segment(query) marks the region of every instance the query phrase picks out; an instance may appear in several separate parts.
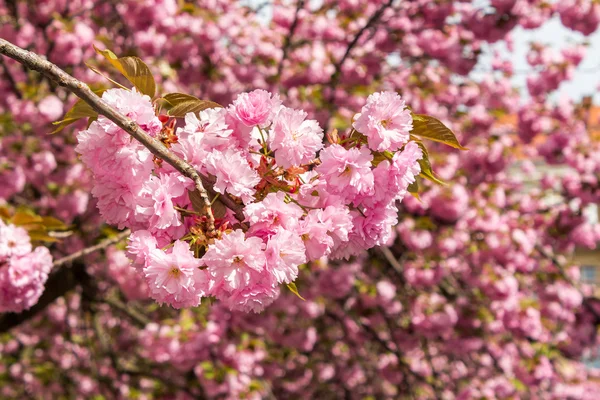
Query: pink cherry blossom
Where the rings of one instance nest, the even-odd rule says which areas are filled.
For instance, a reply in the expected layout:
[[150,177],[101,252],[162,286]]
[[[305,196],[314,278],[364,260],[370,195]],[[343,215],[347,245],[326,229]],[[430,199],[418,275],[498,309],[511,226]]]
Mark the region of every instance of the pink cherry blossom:
[[[81,154],[82,161],[93,171],[96,181],[91,193],[98,199],[98,208],[106,220],[122,228],[127,225],[136,225],[136,204],[143,195],[142,188],[144,181],[148,179],[153,166],[152,155],[141,143],[131,140],[129,135],[103,116],[100,116],[97,121],[93,122],[87,130],[78,133],[78,144],[75,150]],[[138,124],[150,133],[155,135],[160,131],[161,123],[155,115],[148,96],[143,96],[135,91],[129,91],[122,89],[111,89],[103,92],[103,100],[131,118],[135,119]]]
[[404,100],[397,94],[393,92],[380,92],[372,94],[368,97],[366,105],[362,108],[361,113],[355,115],[353,126],[357,131],[367,136],[369,146],[372,150],[381,151],[389,150],[394,151],[398,149],[408,142],[413,120],[410,111],[406,108]]
[[322,219],[323,210],[319,209],[314,210],[310,210],[305,218],[304,218],[298,231],[304,242],[307,258],[312,261],[320,258],[329,255],[334,244],[333,238],[327,232],[332,228],[330,224],[325,223]]
[[151,230],[156,229],[165,229],[182,225],[181,217],[175,209],[174,199],[183,196],[187,188],[192,189],[191,181],[178,174],[161,174],[157,177],[151,177],[149,181],[145,184],[144,191],[148,191],[148,206],[144,207],[143,203],[138,206],[137,214],[142,214],[149,218],[148,223]]
[[280,293],[279,287],[271,284],[267,278],[265,283],[260,282],[256,284],[233,292],[227,297],[222,299],[224,302],[230,309],[247,313],[251,311],[255,313],[259,313],[274,302],[279,297]]
[[[0,67],[0,217],[7,226],[19,208],[62,219],[70,229],[46,232],[57,242],[45,244],[56,259],[102,242],[111,228],[131,228],[127,266],[119,243],[54,269],[68,280],[46,280],[30,260],[38,249],[0,261],[0,331],[24,319],[1,336],[0,398],[321,398],[422,398],[475,399],[533,398],[597,400],[599,373],[587,360],[596,356],[599,307],[587,271],[574,264],[598,245],[597,219],[588,219],[599,202],[600,148],[594,137],[596,104],[562,93],[558,102],[549,101],[576,78],[591,55],[585,52],[587,37],[598,29],[600,7],[595,0],[492,0],[485,2],[292,1],[264,2],[212,1],[124,0],[113,6],[107,2],[44,0],[29,8],[25,2],[0,1],[0,36],[47,58],[94,89],[113,85],[87,68],[84,62],[126,86],[130,83],[92,48],[108,46],[119,56],[136,55],[147,64],[159,88],[152,100],[135,90],[111,89],[104,98],[201,173],[206,191],[233,205],[208,233],[207,218],[190,207],[187,179],[103,116],[87,127],[84,119],[52,136],[50,124],[77,99],[9,58]],[[144,267],[154,256],[171,259],[176,240],[191,264],[237,229],[243,233],[234,242],[251,242],[252,252],[265,254],[261,269],[246,268],[249,284],[234,290],[210,289],[217,283],[204,264],[194,270],[194,289],[172,294],[149,278],[155,293],[146,297]],[[410,132],[408,107],[416,114],[433,116],[446,124],[470,151],[461,151],[421,138],[436,173],[448,185],[440,186],[420,177],[422,150]],[[572,45],[532,43],[528,52],[527,102],[515,87],[514,53],[522,47],[520,30],[561,26],[575,31]],[[317,120],[327,137],[315,153],[300,139],[295,148],[286,130],[275,143],[274,119],[282,104],[306,115],[298,125]],[[347,153],[366,155],[356,179],[340,183],[343,173],[318,169],[333,142]],[[168,117],[161,97],[169,93],[189,94],[224,106],[181,117]],[[240,196],[231,194],[240,180],[228,174],[235,169],[215,153],[237,152],[259,183],[240,185]],[[294,275],[302,301],[282,284]],[[418,180],[420,199],[407,195],[408,186]],[[31,242],[19,234],[19,245],[38,244],[33,234]],[[302,255],[313,262],[295,270]],[[72,129],[82,139],[74,152]],[[204,295],[216,298],[191,309]],[[35,313],[9,314],[36,305]],[[155,307],[152,295],[169,307]],[[359,181],[372,173],[372,184]],[[45,288],[52,301],[39,296]],[[291,245],[295,261],[286,258]],[[384,91],[366,98],[372,89]]]
[[265,251],[267,268],[274,276],[278,283],[291,283],[298,277],[298,266],[307,261],[306,250],[303,241],[295,232],[291,232],[281,228],[275,235],[271,236],[267,242]]
[[244,209],[245,220],[250,223],[251,227],[249,231],[252,235],[266,238],[277,231],[279,227],[283,228],[290,231],[295,231],[304,212],[299,206],[290,201],[286,201],[286,195],[281,191],[276,193],[269,193],[262,201],[249,204]]
[[[20,247],[18,255],[14,253],[8,258],[0,259],[0,312],[20,312],[30,308],[37,303],[44,290],[48,275],[52,267],[52,258],[47,248],[43,247],[38,247],[31,252],[31,246],[28,246],[30,251],[23,254],[24,247]],[[28,237],[26,242],[29,243]]]
[[224,150],[229,147],[230,139],[233,131],[229,127],[226,122],[227,110],[223,108],[211,108],[199,112],[199,119],[195,113],[187,113],[185,117],[186,125],[177,133],[184,139],[193,137],[196,142],[201,144],[202,148],[206,151],[211,151],[215,149]]
[[223,151],[215,150],[207,155],[206,160],[206,168],[208,172],[216,177],[215,190],[222,194],[228,193],[241,198],[244,203],[249,203],[254,197],[255,190],[254,186],[260,182],[260,178],[255,170],[251,167],[246,159],[240,152],[231,149]]
[[251,286],[258,281],[262,273],[266,267],[266,260],[264,251],[265,246],[261,238],[251,237],[246,238],[244,233],[240,229],[227,234],[210,246],[206,253],[201,259],[201,263],[207,266],[212,280],[214,281],[211,285],[211,293],[218,295],[223,292],[231,292]]
[[238,119],[248,126],[259,126],[264,127],[270,124],[278,110],[281,104],[281,100],[277,94],[272,94],[264,90],[258,89],[251,92],[238,94],[231,107],[233,112]]
[[149,254],[159,246],[156,237],[146,230],[139,230],[131,234],[129,238],[129,242],[127,247],[128,251],[128,255],[133,262],[132,266],[133,266],[141,270],[146,264],[146,260]]
[[270,132],[269,141],[270,148],[275,152],[275,158],[278,164],[284,168],[301,165],[309,162],[315,158],[317,153],[322,147],[323,131],[315,120],[306,120],[307,113],[303,111],[282,107],[275,118]]
[[200,305],[201,298],[207,294],[209,285],[208,277],[205,272],[199,269],[201,263],[200,259],[195,258],[187,243],[178,240],[174,242],[172,250],[168,253],[156,248],[151,250],[147,257],[143,272],[153,297],[160,303],[166,302],[176,308]]
[[32,247],[29,236],[26,230],[11,224],[6,224],[0,219],[0,262],[12,257],[16,257],[26,255],[32,251]]
[[379,202],[386,203],[393,199],[402,200],[406,194],[409,185],[415,182],[417,176],[421,170],[418,160],[422,158],[422,151],[415,142],[410,142],[405,145],[404,149],[400,152],[395,153],[391,161],[384,160],[373,170],[375,186],[374,196],[368,201],[377,203]]
[[348,150],[337,144],[333,144],[323,150],[320,154],[321,164],[315,169],[323,178],[327,184],[327,188],[331,193],[340,194],[347,200],[351,202],[361,196],[368,196],[372,194],[374,190],[374,177],[371,168],[371,162],[373,158],[369,150],[364,147],[359,149],[355,148]]

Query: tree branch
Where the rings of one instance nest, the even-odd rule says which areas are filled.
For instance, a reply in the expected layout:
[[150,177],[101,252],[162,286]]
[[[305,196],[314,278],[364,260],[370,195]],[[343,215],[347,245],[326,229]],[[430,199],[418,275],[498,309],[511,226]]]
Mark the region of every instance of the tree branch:
[[600,314],[590,303],[590,301],[598,301],[597,297],[588,297],[584,292],[579,284],[569,277],[564,265],[552,254],[545,251],[544,247],[540,244],[536,244],[535,248],[539,254],[550,261],[555,268],[559,271],[560,276],[572,286],[579,292],[583,299],[583,303],[582,305],[592,313],[596,319],[596,323],[600,325]]
[[152,321],[133,308],[124,303],[115,296],[106,296],[106,297],[98,299],[98,303],[104,303],[128,316],[138,327],[143,328]]
[[66,260],[61,265],[75,261],[73,268],[62,268],[50,276],[45,286],[45,290],[37,303],[31,308],[21,313],[7,313],[0,316],[0,333],[6,332],[15,327],[31,319],[46,308],[58,298],[63,296],[78,286],[82,286],[84,297],[87,301],[98,304],[107,304],[130,318],[141,329],[151,322],[148,318],[137,310],[120,301],[117,296],[101,296],[94,282],[93,277],[88,274],[83,263],[76,261],[77,258],[115,243],[127,236],[130,231],[124,231],[116,237],[105,240],[95,246],[90,247],[59,260]]
[[551,262],[554,267],[558,270],[561,277],[562,278],[575,288],[581,293],[581,290],[577,282],[571,279],[568,275],[563,264],[552,254],[548,253],[541,244],[536,244],[535,249],[538,253]]
[[384,256],[384,257],[389,264],[402,279],[403,281],[404,279],[403,268],[402,266],[389,248],[389,247],[385,246],[381,246],[376,249]]
[[278,81],[281,80],[281,75],[283,67],[283,64],[287,58],[289,50],[291,46],[291,40],[294,34],[298,24],[299,20],[299,15],[300,11],[304,6],[305,0],[298,0],[294,18],[287,36],[285,37],[283,45],[283,52],[282,57],[279,62],[276,76]]
[[365,25],[358,31],[351,42],[349,43],[343,56],[335,65],[335,69],[330,78],[329,82],[326,86],[331,87],[330,104],[331,104],[333,100],[336,86],[341,78],[341,72],[343,65],[353,49],[357,44],[364,32],[371,28],[381,17],[386,9],[390,7],[395,0],[389,0],[381,6],[369,19]]
[[203,206],[202,214],[208,217],[209,230],[214,232],[214,219],[208,194],[203,185],[201,177],[194,167],[178,157],[167,148],[159,141],[140,128],[136,122],[115,110],[97,95],[84,83],[78,80],[47,60],[34,53],[23,49],[3,39],[0,39],[0,53],[13,59],[30,69],[35,70],[73,93],[88,104],[98,113],[105,116],[145,146],[157,157],[167,162],[182,174],[192,180],[202,200]]
[[63,265],[72,263],[74,260],[103,249],[111,245],[119,242],[124,239],[131,234],[131,230],[127,229],[114,237],[106,239],[95,245],[88,247],[69,255],[54,261],[53,267],[58,267]]
[[22,94],[20,90],[18,89],[17,84],[15,80],[8,67],[2,58],[0,58],[0,65],[3,69],[4,73],[13,91],[17,97],[17,98],[22,99]]
[[20,313],[7,313],[0,316],[0,333],[4,333],[26,321],[34,317],[52,303],[58,298],[63,296],[80,284],[82,279],[87,275],[83,264],[78,263],[72,268],[63,268],[51,275],[46,283],[45,290],[37,303],[29,309]]

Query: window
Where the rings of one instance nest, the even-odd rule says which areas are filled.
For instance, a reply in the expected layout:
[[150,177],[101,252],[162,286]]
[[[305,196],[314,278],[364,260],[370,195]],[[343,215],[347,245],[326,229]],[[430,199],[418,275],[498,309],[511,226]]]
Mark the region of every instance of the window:
[[594,266],[585,265],[581,267],[581,279],[582,283],[590,284],[594,284],[599,283],[598,274],[597,269],[598,271],[598,268]]

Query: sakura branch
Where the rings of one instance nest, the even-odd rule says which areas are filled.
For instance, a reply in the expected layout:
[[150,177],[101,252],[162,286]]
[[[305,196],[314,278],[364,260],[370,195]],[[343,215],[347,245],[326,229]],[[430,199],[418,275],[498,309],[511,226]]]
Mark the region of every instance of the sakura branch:
[[[327,85],[332,91],[332,96],[334,95],[334,91],[341,77],[342,69],[343,66],[346,61],[362,36],[366,31],[375,25],[382,16],[386,9],[392,6],[392,5],[395,0],[389,0],[374,12],[364,25],[354,36],[352,40],[348,45],[342,57],[335,65],[335,69]],[[333,98],[329,101],[333,100]]]
[[78,259],[85,256],[104,249],[111,245],[115,244],[123,240],[128,237],[132,232],[128,229],[122,232],[121,232],[113,237],[105,239],[97,244],[83,249],[64,257],[54,261],[53,266],[54,268],[69,264]]
[[129,306],[120,300],[115,296],[109,296],[111,295],[96,299],[91,299],[99,304],[107,304],[111,307],[128,316],[131,321],[132,321],[140,327],[144,327],[152,321],[143,314],[131,306]]
[[0,304],[0,312],[20,312],[30,308],[36,304],[44,291],[44,287],[52,267],[52,258],[48,248],[41,246],[33,248],[29,234],[26,230],[13,224],[6,224],[0,218],[0,287],[1,291]]
[[18,88],[15,80],[10,71],[6,65],[4,61],[4,59],[0,59],[0,67],[2,67],[3,71],[3,73],[8,81],[13,92],[20,99],[22,98],[22,94],[20,90]]
[[557,269],[562,279],[569,283],[582,297],[585,308],[596,317],[597,321],[600,321],[600,312],[591,304],[599,301],[598,297],[591,296],[587,296],[580,283],[576,281],[574,281],[567,271],[564,264],[553,254],[541,245],[535,245],[535,250],[546,259],[550,261],[553,266]]
[[[5,309],[0,317],[0,333],[6,332],[17,326],[32,319],[56,300],[80,285],[84,275],[85,267],[83,264],[76,262],[72,268],[62,268],[52,275],[45,283],[47,287],[43,292],[40,297],[35,299],[35,301],[31,307],[22,312],[17,309],[13,309],[14,312],[5,313]],[[22,296],[15,296],[15,300]]]
[[[413,135],[422,135],[460,147],[453,133],[436,119],[437,131],[432,131],[423,124],[424,115],[415,120],[401,97],[395,92],[375,93],[368,97],[366,104],[352,119],[352,129],[342,134],[327,134],[328,145],[324,144],[324,130],[305,111],[285,107],[277,94],[259,90],[241,94],[227,107],[182,93],[167,94],[162,97],[170,106],[168,116],[156,115],[156,108],[148,94],[155,95],[155,83],[148,68],[140,59],[118,58],[112,52],[99,50],[136,88],[131,91],[124,87],[106,90],[100,98],[84,84],[44,59],[1,40],[0,52],[47,76],[76,94],[101,115],[78,133],[76,151],[94,176],[92,194],[97,200],[97,207],[107,223],[131,230],[128,252],[134,267],[145,280],[154,299],[177,308],[197,306],[205,297],[216,297],[233,310],[260,312],[279,296],[279,285],[285,284],[300,297],[294,282],[298,276],[300,265],[322,258],[347,258],[387,242],[398,215],[397,204],[407,195],[419,174],[433,179],[424,144]],[[231,197],[242,207],[233,213],[223,211],[215,218],[203,182],[209,182],[211,192],[217,192],[227,206]],[[389,1],[371,17],[363,31],[376,21],[393,2]],[[62,264],[87,254],[85,250],[56,262]],[[178,126],[169,116],[184,117],[184,124]],[[360,32],[347,53],[358,40]]]
[[145,146],[152,154],[168,163],[185,176],[192,180],[198,193],[202,200],[202,214],[207,216],[210,226],[214,231],[214,218],[211,207],[211,201],[203,185],[201,177],[194,168],[167,149],[161,142],[144,131],[137,123],[111,107],[90,89],[87,85],[68,74],[57,66],[44,59],[38,55],[23,49],[5,40],[0,38],[0,53],[15,60],[30,69],[37,71],[73,93],[92,107],[96,112],[103,115]]
[[[400,96],[393,92],[373,93],[353,120],[353,128],[343,135],[327,134],[329,145],[325,147],[323,129],[303,111],[283,106],[278,95],[261,90],[240,94],[228,108],[184,94],[168,94],[163,97],[171,105],[170,114],[184,117],[184,126],[167,125],[168,118],[159,118],[147,93],[154,94],[155,84],[146,65],[140,59],[119,59],[109,51],[97,51],[109,59],[140,90],[108,89],[99,97],[84,84],[38,56],[2,40],[0,52],[47,76],[73,92],[101,115],[78,134],[76,150],[84,163],[94,174],[93,194],[100,212],[107,223],[131,230],[129,254],[134,266],[146,280],[153,298],[177,308],[199,305],[202,298],[211,296],[224,301],[231,309],[259,312],[276,299],[282,283],[298,294],[295,284],[300,265],[323,257],[346,258],[386,242],[397,219],[397,203],[407,194],[427,159],[423,144],[412,135],[413,117]],[[201,175],[223,199],[235,198],[242,206],[244,223],[240,224],[239,213],[222,212],[216,222]],[[438,122],[444,134],[457,143],[453,133]],[[84,255],[84,251],[57,262],[65,263]],[[367,27],[384,12],[382,7],[372,17]],[[141,79],[135,79],[139,70],[147,71]],[[191,186],[179,173],[194,181]],[[126,70],[132,61],[137,68]],[[151,155],[169,163],[157,162]],[[421,128],[415,134],[427,133]]]
[[299,22],[299,18],[300,12],[304,6],[305,0],[297,0],[297,4],[294,19],[284,40],[283,47],[282,55],[277,68],[276,78],[280,81],[284,63],[287,59],[288,53],[291,47],[291,42],[295,31]]

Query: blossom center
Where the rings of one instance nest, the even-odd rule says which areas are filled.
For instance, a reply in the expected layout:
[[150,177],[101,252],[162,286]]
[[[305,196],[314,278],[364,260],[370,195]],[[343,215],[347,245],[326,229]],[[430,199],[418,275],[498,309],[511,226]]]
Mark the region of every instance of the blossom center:
[[236,264],[242,264],[243,262],[243,257],[237,256],[235,256],[233,260],[233,263]]
[[381,121],[381,124],[383,128],[387,129],[390,124],[391,124],[391,120],[387,119]]
[[181,274],[181,270],[176,266],[171,266],[171,268],[169,272],[169,275],[177,279]]
[[350,166],[348,164],[340,174],[339,176],[346,176],[351,175],[352,170]]
[[296,131],[292,131],[292,134],[291,135],[293,140],[296,141],[303,135],[301,134],[300,134]]

